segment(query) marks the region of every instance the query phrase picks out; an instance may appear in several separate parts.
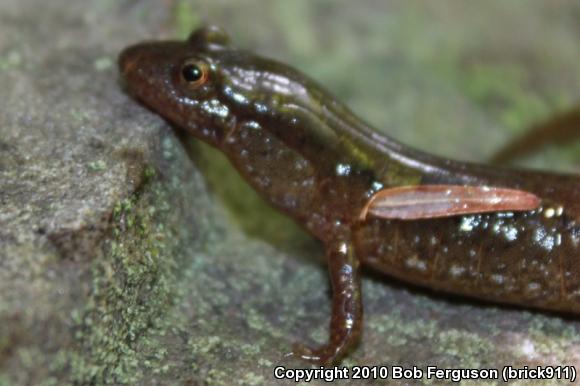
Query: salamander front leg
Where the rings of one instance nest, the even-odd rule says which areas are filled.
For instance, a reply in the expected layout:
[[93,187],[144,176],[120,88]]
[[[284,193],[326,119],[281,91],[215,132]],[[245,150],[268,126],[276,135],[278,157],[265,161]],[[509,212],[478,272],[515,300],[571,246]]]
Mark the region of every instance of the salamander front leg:
[[330,364],[338,360],[357,343],[360,337],[362,328],[362,311],[361,288],[359,268],[359,262],[355,255],[353,247],[349,241],[341,241],[327,246],[328,267],[332,288],[332,312],[330,324],[330,334],[328,343],[320,347],[312,349],[299,344],[295,344],[292,355],[310,362],[318,364]]

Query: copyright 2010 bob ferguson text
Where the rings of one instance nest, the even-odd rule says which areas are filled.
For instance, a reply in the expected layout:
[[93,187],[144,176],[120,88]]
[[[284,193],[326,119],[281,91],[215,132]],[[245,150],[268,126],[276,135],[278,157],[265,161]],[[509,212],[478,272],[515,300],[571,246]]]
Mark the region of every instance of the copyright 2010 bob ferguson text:
[[459,382],[466,380],[501,380],[505,382],[520,380],[538,381],[543,380],[566,380],[573,383],[576,379],[576,368],[572,366],[524,366],[520,367],[510,366],[505,366],[501,369],[491,368],[442,368],[435,366],[429,366],[425,368],[396,366],[363,366],[341,367],[324,367],[308,369],[295,369],[278,366],[274,368],[274,378],[278,380],[290,380],[296,382],[308,382],[316,380],[322,380],[328,382],[345,379],[376,380],[388,379],[395,380],[433,380]]

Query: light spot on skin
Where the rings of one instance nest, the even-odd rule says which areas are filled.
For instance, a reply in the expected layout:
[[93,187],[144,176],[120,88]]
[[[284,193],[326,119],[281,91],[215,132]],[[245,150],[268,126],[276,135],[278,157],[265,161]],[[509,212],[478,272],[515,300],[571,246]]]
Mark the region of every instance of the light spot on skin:
[[459,225],[459,230],[465,232],[470,232],[480,224],[480,220],[478,216],[464,216],[463,218],[462,216],[460,227]]
[[245,105],[249,103],[248,99],[243,95],[234,91],[231,87],[224,87],[224,92],[227,96],[231,98],[236,102],[240,104],[244,104]]
[[517,239],[518,233],[518,232],[517,228],[510,226],[505,226],[504,228],[503,226],[502,233],[503,233],[505,238],[509,241],[513,241]]
[[218,101],[214,99],[208,101],[204,101],[201,106],[204,111],[211,115],[220,117],[221,118],[225,118],[229,115],[229,111],[228,107],[222,104]]
[[303,96],[308,94],[306,88],[301,84],[296,82],[292,82],[285,76],[272,73],[265,74],[261,74],[262,80],[262,85],[264,88],[271,89],[274,93],[286,95],[296,95]]
[[491,275],[491,280],[496,284],[501,285],[505,282],[505,278],[503,275],[499,274],[493,274],[495,275]]
[[536,282],[529,282],[527,286],[528,291],[533,292],[534,292],[540,289],[540,284]]
[[455,264],[451,266],[449,271],[452,277],[458,277],[462,275],[465,271],[465,267],[463,267]]
[[551,251],[554,247],[556,245],[557,241],[556,237],[552,235],[548,235],[545,229],[543,228],[537,228],[534,233],[534,239],[538,245],[539,245],[548,251]]
[[256,112],[260,113],[264,113],[268,112],[268,107],[260,103],[255,103],[254,105]]
[[370,189],[366,192],[366,196],[369,198],[371,198],[374,194],[382,189],[383,189],[384,185],[381,183],[376,181],[372,183]]
[[417,255],[413,255],[413,256],[409,258],[405,261],[405,265],[410,268],[414,268],[420,271],[426,271],[426,264],[424,260],[419,259]]
[[254,121],[250,121],[246,123],[246,126],[251,129],[257,130],[261,129],[261,127],[259,123]]
[[554,217],[554,216],[556,212],[554,208],[548,208],[544,211],[544,215],[546,218],[550,218]]
[[499,218],[509,218],[514,217],[514,213],[512,212],[498,212],[500,213],[496,213],[496,217]]
[[385,186],[381,183],[376,181],[372,183],[372,188],[374,191],[378,191],[382,189]]
[[347,164],[337,164],[336,167],[336,174],[339,176],[347,176],[350,174],[351,170],[351,166]]
[[236,68],[230,76],[233,85],[244,89],[249,91],[253,90],[254,86],[258,80],[259,72],[250,70],[244,70],[240,68]]
[[199,101],[195,99],[185,98],[178,98],[179,104],[181,106],[195,106],[199,105]]
[[303,180],[301,185],[304,187],[311,187],[315,185],[315,179],[311,177]]
[[345,327],[348,329],[352,329],[354,325],[354,319],[352,317],[348,317],[345,321]]

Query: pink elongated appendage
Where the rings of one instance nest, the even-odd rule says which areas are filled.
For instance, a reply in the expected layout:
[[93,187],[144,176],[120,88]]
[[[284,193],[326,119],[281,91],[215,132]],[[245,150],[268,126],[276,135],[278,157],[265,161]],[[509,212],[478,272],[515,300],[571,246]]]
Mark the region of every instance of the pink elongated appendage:
[[417,185],[415,186],[406,186],[384,189],[377,192],[371,197],[361,212],[359,218],[364,221],[368,215],[388,219],[414,220],[447,217],[470,214],[510,211],[529,211],[539,208],[541,199],[532,193],[521,190],[481,186],[445,185]]

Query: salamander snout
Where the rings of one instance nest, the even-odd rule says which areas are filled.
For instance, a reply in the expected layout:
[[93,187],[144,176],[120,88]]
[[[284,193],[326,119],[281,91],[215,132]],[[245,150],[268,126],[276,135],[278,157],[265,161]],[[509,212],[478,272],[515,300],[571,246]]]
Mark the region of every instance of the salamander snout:
[[118,63],[121,74],[126,80],[130,82],[132,77],[138,74],[143,77],[151,77],[164,75],[160,71],[166,69],[177,61],[176,56],[183,52],[184,44],[177,42],[161,42],[159,43],[145,43],[131,46],[123,50],[119,56]]
[[138,97],[139,99],[148,101],[154,93],[158,97],[164,94],[168,97],[171,93],[172,87],[171,82],[174,71],[181,61],[181,58],[187,55],[187,45],[181,42],[150,42],[131,46],[123,50],[120,54],[118,60],[119,71],[122,79],[128,91]]
[[122,51],[119,57],[118,62],[119,70],[122,76],[125,77],[131,72],[139,61],[140,51],[138,46],[131,46]]

